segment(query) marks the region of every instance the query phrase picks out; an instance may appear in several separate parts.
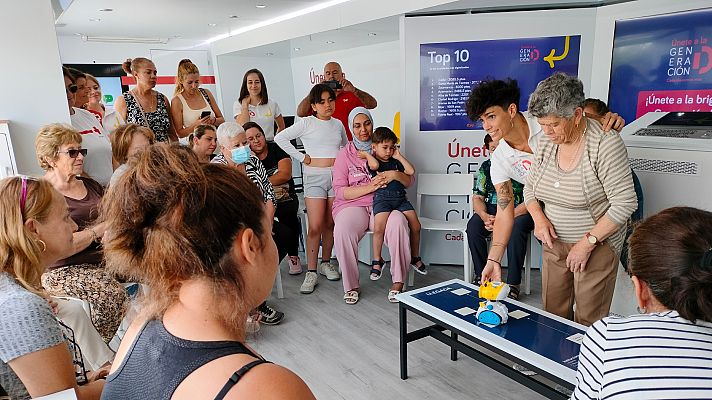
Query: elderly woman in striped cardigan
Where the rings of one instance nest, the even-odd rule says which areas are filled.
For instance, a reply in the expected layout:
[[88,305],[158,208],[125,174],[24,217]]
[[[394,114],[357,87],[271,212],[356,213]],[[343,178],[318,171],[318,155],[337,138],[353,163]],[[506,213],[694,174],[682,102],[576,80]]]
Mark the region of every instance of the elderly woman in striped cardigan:
[[559,73],[540,82],[529,100],[529,111],[538,121],[545,133],[540,140],[524,189],[525,204],[535,223],[534,234],[544,243],[543,260],[543,304],[545,310],[586,325],[608,315],[613,294],[617,270],[628,219],[637,206],[637,202],[625,145],[619,135],[613,132],[604,134],[600,123],[584,115],[582,106],[584,101],[583,84],[578,78]]

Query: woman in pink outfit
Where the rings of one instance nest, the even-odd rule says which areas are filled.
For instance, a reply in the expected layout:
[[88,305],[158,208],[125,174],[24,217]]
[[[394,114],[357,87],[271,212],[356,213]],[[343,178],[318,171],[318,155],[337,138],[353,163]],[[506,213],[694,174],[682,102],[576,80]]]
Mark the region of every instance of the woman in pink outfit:
[[[359,272],[357,256],[359,242],[368,230],[374,226],[372,212],[373,194],[376,189],[386,186],[390,181],[399,180],[407,187],[412,183],[412,177],[397,171],[388,171],[371,178],[367,169],[366,160],[359,156],[359,150],[371,151],[371,137],[373,130],[372,118],[368,110],[362,107],[353,108],[349,116],[349,125],[353,133],[353,140],[338,153],[333,168],[333,185],[335,196],[332,212],[335,225],[334,230],[334,245],[338,261],[341,269],[345,294],[344,301],[348,304],[355,304],[359,299]],[[396,303],[395,296],[403,290],[409,264],[410,256],[409,232],[407,220],[401,212],[395,211],[390,214],[387,222],[384,242],[391,254],[391,272],[393,284],[388,294],[388,301]]]

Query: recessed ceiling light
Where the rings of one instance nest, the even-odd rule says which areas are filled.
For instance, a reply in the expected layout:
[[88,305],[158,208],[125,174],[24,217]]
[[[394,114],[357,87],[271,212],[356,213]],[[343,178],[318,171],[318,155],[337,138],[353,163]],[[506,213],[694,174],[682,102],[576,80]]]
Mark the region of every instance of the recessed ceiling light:
[[114,10],[111,8],[103,8],[105,9],[101,9],[98,11],[103,12],[111,12]]
[[271,52],[268,52],[264,54],[267,56],[272,56],[275,54]]
[[227,18],[233,19],[237,19],[238,17],[238,15],[231,15]]
[[216,27],[218,25],[215,23],[209,23],[208,25],[212,27]]
[[298,47],[296,47],[295,46],[294,51],[299,51],[302,49]]
[[181,38],[182,36],[178,34],[174,35],[173,34],[173,38]]
[[335,42],[330,40],[325,42],[327,43],[325,44],[334,44]]
[[92,22],[99,22],[102,20],[99,18],[89,18],[89,21]]
[[83,36],[83,34],[81,33],[76,32],[75,34],[74,32],[74,35],[79,36]]
[[262,9],[267,7],[267,5],[263,4],[258,4],[257,3],[256,8],[258,8]]
[[367,35],[371,37],[377,36],[377,34],[373,32],[372,32]]

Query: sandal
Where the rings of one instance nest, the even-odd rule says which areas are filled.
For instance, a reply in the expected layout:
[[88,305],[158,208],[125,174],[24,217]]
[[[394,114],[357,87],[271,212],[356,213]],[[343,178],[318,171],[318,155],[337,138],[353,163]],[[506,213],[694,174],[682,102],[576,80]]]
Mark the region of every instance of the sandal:
[[396,299],[396,295],[397,295],[402,292],[401,291],[395,290],[389,290],[388,295],[388,301],[392,303],[396,303],[400,302]]
[[427,272],[427,267],[422,261],[421,257],[419,256],[417,257],[413,257],[410,263],[412,267],[413,267],[415,271],[422,275],[427,275],[428,271]]
[[350,290],[345,293],[343,298],[346,304],[353,305],[357,303],[359,299],[359,291],[355,290]]
[[[370,279],[373,281],[380,279],[385,262],[382,260],[373,260],[372,263],[372,267],[370,271]],[[380,269],[375,268],[375,266],[380,266]]]
[[519,285],[510,285],[510,292],[508,296],[510,299],[517,300],[519,299],[520,291]]

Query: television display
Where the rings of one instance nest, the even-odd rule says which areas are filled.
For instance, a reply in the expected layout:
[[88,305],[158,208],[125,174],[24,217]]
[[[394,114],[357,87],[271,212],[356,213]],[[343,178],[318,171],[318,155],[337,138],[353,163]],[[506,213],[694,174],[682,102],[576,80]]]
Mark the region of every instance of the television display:
[[611,110],[620,114],[626,121],[630,122],[652,111],[682,112],[691,111],[712,111],[712,35],[712,8],[695,11],[616,21],[615,30],[608,104]]

